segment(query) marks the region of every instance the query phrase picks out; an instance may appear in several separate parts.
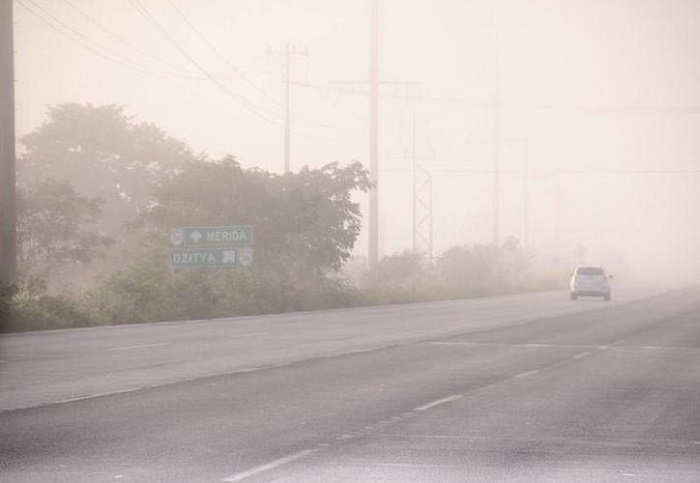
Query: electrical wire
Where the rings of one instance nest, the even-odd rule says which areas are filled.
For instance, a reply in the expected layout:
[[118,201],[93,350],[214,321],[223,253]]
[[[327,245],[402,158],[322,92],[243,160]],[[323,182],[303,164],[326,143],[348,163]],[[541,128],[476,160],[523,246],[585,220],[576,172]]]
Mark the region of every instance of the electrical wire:
[[185,78],[202,79],[205,78],[192,71],[184,70],[179,66],[169,63],[154,55],[140,48],[117,34],[96,20],[70,0],[62,0],[66,3],[88,21],[110,37],[129,48],[133,51],[153,61],[173,70],[171,75],[177,75]]
[[63,36],[84,49],[105,60],[116,63],[126,68],[139,73],[162,78],[173,78],[172,73],[164,73],[145,68],[127,59],[122,58],[116,53],[105,47],[98,44],[92,39],[77,30],[61,20],[43,7],[32,0],[17,0],[17,3],[32,15]]
[[[554,104],[519,102],[514,102],[506,105],[511,105],[515,108],[534,110],[569,111],[578,111],[596,113],[648,114],[671,113],[694,115],[700,114],[700,106],[675,106],[633,105],[612,105]],[[416,95],[405,95],[386,93],[380,93],[380,97],[408,101],[457,104],[478,107],[494,108],[498,103],[491,101],[479,101],[471,99],[458,97],[447,97]],[[295,82],[293,84],[320,91],[326,91],[329,87],[318,84]],[[343,90],[340,94],[368,97],[370,92],[354,90]],[[363,81],[356,84],[365,84]],[[341,82],[336,84],[345,84]]]
[[[286,106],[270,95],[249,79],[217,48],[215,44],[208,39],[194,24],[176,4],[173,0],[166,0],[193,32],[213,51],[215,55],[231,69],[235,73],[238,78],[276,106],[282,109],[286,109]],[[344,131],[349,130],[320,122],[310,118],[300,115],[294,111],[290,111],[290,115],[299,121],[303,121],[321,128]]]
[[213,75],[199,62],[182,47],[175,39],[151,14],[143,5],[139,0],[130,0],[131,4],[142,17],[167,41],[185,58],[201,72],[223,92],[230,98],[243,107],[260,118],[272,124],[281,125],[281,120],[268,110],[254,104],[242,96],[234,92]]

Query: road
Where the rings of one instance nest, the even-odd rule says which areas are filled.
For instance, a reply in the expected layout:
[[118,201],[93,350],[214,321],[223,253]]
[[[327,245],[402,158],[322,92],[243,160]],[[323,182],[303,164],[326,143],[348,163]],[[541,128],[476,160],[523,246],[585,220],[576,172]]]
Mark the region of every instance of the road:
[[387,481],[700,481],[700,288],[667,290],[644,289],[617,290],[614,302],[594,300],[569,301],[566,293],[554,292],[458,301],[216,320],[111,327],[4,336],[0,338],[0,481],[50,482]]

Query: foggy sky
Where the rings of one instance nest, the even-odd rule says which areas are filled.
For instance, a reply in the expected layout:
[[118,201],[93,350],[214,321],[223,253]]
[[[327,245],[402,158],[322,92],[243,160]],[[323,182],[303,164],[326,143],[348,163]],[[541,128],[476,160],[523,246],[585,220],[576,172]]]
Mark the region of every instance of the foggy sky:
[[[387,83],[381,87],[380,182],[380,254],[388,254],[411,247],[411,194],[412,118],[416,116],[415,157],[432,174],[435,252],[459,244],[491,242],[491,180],[494,146],[494,101],[501,100],[501,235],[525,238],[524,204],[528,200],[530,246],[535,253],[568,257],[578,243],[588,247],[592,264],[609,252],[622,252],[640,273],[700,275],[700,223],[696,220],[700,199],[700,6],[699,0],[548,0],[456,1],[380,0],[380,76]],[[64,102],[121,103],[138,120],[150,121],[215,158],[231,152],[246,166],[281,172],[283,164],[284,49],[288,41],[292,46],[292,169],[335,161],[368,160],[368,128],[369,0],[139,0],[18,0],[15,5],[16,23],[17,135],[24,135],[43,122],[46,106]],[[364,238],[357,245],[358,254],[367,252]],[[247,100],[244,105],[220,87]]]

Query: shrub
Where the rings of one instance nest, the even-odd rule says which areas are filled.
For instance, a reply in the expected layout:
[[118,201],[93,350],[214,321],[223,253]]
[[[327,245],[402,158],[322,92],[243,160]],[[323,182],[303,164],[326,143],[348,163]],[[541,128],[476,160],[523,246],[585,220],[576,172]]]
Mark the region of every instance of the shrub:
[[[88,311],[81,305],[80,301],[68,295],[61,295],[55,296],[47,294],[45,282],[37,280],[18,285],[8,291],[11,295],[10,302],[3,301],[3,309],[9,316],[2,318],[6,321],[1,330],[8,332],[13,332],[81,327],[92,325],[93,321]],[[8,289],[4,288],[2,299],[6,299]]]

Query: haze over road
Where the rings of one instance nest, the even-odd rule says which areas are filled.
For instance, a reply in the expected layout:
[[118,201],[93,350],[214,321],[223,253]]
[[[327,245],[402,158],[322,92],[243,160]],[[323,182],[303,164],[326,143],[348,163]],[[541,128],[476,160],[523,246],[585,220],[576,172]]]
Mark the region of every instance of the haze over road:
[[470,300],[218,320],[111,327],[3,336],[0,340],[0,481],[319,481],[698,481],[700,474],[700,288],[677,290],[632,289],[616,293],[614,301],[586,300],[571,302],[563,291]]

